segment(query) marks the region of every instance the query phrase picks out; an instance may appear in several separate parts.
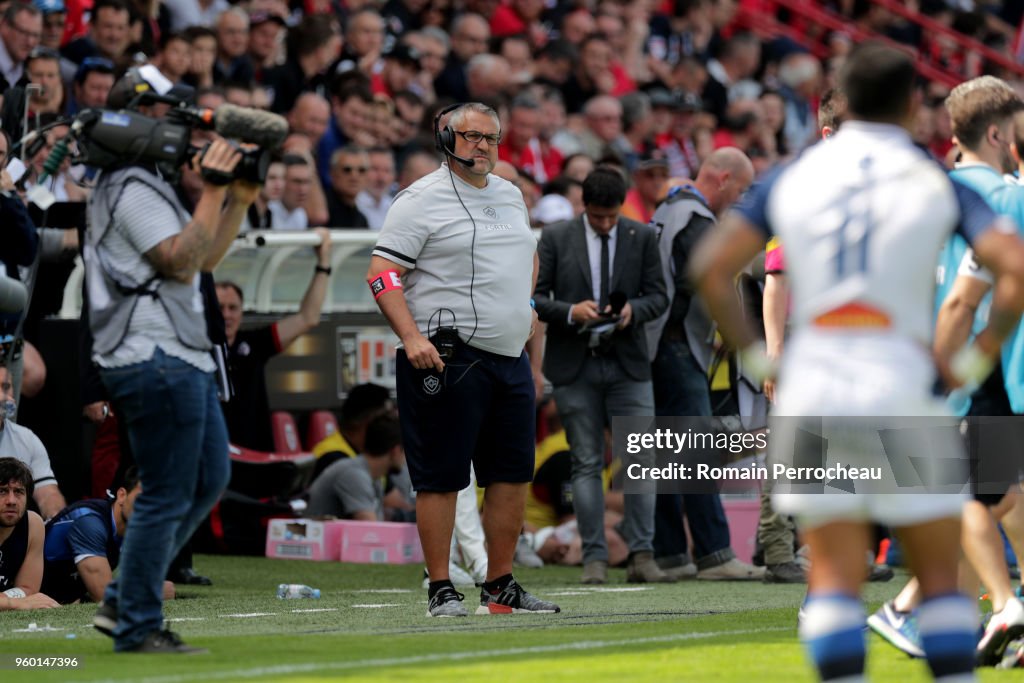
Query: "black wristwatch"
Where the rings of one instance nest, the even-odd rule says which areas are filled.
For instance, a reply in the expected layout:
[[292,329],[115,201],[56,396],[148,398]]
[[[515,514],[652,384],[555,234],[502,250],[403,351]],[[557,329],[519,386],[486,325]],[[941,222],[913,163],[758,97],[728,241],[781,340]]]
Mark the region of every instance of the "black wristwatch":
[[332,274],[332,267],[324,267],[317,264],[315,267],[315,273],[323,273],[329,276]]

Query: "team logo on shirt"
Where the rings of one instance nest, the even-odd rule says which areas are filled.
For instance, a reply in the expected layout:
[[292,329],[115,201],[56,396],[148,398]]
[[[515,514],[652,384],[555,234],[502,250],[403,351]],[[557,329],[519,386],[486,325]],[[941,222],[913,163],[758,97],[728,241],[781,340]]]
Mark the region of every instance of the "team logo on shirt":
[[493,219],[497,219],[497,213],[495,209],[489,206],[483,209],[483,213],[489,218]]
[[251,348],[247,342],[243,341],[238,347],[237,352],[239,356],[246,357],[251,353]]
[[440,391],[441,385],[439,377],[431,375],[423,379],[423,390],[428,395],[435,395]]

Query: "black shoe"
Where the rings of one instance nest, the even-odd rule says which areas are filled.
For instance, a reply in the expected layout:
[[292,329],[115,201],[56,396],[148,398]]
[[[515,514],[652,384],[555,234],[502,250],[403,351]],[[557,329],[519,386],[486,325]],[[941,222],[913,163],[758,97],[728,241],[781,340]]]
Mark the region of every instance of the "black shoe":
[[[542,600],[523,589],[513,578],[503,590],[496,594],[492,594],[481,586],[480,605],[475,612],[478,615],[524,613],[560,613],[560,607],[554,603]],[[653,564],[653,559],[648,560]]]
[[806,583],[807,579],[806,574],[802,568],[794,562],[787,562],[767,565],[766,571],[764,577],[765,583]]
[[208,654],[208,649],[194,647],[186,645],[177,634],[167,629],[150,633],[138,647],[123,652],[146,654]]
[[868,579],[869,582],[887,582],[894,578],[894,572],[888,565],[882,564],[875,564],[870,568]]
[[186,567],[173,572],[169,575],[168,579],[177,584],[209,586],[213,584],[212,580],[207,577],[200,575],[191,567]]
[[109,637],[114,637],[114,631],[117,626],[118,616],[116,608],[112,605],[101,602],[99,605],[92,622],[95,629]]

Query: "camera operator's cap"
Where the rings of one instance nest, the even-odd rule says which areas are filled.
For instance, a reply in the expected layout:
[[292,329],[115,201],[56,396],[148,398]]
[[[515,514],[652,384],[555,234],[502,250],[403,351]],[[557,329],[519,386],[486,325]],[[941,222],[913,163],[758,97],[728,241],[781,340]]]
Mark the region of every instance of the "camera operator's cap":
[[250,13],[249,17],[250,23],[250,27],[254,27],[265,23],[272,22],[279,24],[282,27],[286,27],[287,23],[284,18],[279,15],[273,13],[262,11]]
[[393,59],[413,65],[418,68],[420,67],[421,52],[414,47],[401,43],[396,43],[389,52],[384,55],[384,59]]
[[59,13],[66,13],[66,7],[63,0],[34,0],[34,3],[37,8],[43,15]]

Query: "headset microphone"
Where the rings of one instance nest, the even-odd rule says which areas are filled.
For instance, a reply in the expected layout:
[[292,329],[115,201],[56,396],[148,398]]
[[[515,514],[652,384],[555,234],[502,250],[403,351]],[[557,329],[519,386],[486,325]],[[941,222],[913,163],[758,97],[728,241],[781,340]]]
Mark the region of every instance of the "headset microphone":
[[473,160],[462,157],[456,155],[450,150],[445,150],[445,153],[453,159],[457,161],[467,167],[472,167],[476,164]]

